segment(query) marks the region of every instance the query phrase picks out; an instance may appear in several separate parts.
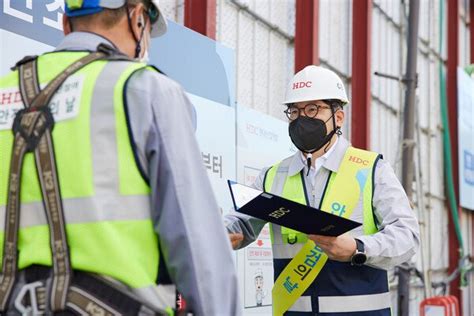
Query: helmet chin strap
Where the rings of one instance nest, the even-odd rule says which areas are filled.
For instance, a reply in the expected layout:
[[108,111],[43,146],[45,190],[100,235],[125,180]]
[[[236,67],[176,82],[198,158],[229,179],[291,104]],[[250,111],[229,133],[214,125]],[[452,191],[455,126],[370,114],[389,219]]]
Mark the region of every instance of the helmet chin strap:
[[[146,25],[147,21],[145,19],[145,21],[140,34],[140,38],[137,38],[134,32],[133,31],[130,13],[128,6],[126,7],[127,13],[127,19],[129,28],[136,43],[134,58],[136,59],[140,57],[141,49],[141,42],[143,38],[145,29],[146,29]],[[133,10],[130,12],[133,12],[134,8]]]
[[145,24],[142,28],[141,35],[140,33],[140,38],[137,42],[137,44],[135,50],[135,55],[134,57],[135,59],[140,58],[141,48],[141,42],[143,38],[145,29],[146,21]]

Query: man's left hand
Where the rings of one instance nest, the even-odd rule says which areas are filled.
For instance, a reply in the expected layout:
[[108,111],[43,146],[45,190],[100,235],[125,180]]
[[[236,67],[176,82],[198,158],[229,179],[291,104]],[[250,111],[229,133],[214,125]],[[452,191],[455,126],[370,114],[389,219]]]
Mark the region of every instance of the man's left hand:
[[319,235],[308,235],[309,238],[315,242],[318,246],[322,248],[324,252],[328,255],[329,259],[339,261],[345,262],[349,262],[356,249],[356,244],[355,240],[350,234],[344,234],[336,237],[325,236]]

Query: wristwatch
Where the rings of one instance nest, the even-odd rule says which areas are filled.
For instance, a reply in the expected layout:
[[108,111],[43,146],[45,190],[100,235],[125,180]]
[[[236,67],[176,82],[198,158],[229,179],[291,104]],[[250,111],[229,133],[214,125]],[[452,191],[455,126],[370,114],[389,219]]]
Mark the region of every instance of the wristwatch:
[[361,266],[367,261],[367,256],[365,252],[365,248],[363,242],[357,239],[355,239],[356,243],[356,248],[355,252],[352,256],[351,259],[351,263],[352,265]]

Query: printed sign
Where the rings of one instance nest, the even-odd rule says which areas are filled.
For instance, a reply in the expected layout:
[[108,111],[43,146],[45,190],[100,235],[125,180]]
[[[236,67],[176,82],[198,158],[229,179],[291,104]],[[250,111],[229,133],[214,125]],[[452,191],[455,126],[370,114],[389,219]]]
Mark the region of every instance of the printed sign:
[[474,210],[474,130],[474,81],[462,68],[458,68],[458,135],[459,174],[460,196],[460,205],[471,210]]
[[235,179],[235,158],[236,154],[235,141],[235,109],[204,98],[188,93],[188,95],[196,110],[197,116],[197,126],[196,135],[201,151],[203,162],[207,170],[217,201],[222,213],[225,213],[232,209],[232,200],[228,191],[227,179]]
[[[70,119],[76,117],[79,113],[81,98],[81,93],[84,80],[84,75],[76,75],[68,78],[60,87],[50,102],[49,106],[56,122]],[[9,89],[0,90],[0,130],[11,129],[16,113],[23,108],[23,104],[21,98],[18,88],[7,88]],[[43,84],[41,88],[46,87]]]
[[[262,168],[271,166],[296,152],[288,136],[288,123],[270,116],[248,108],[239,104],[237,108],[237,181],[251,187],[257,179]],[[272,302],[271,295],[273,284],[273,261],[269,226],[267,223],[262,230],[256,241],[238,252],[238,260],[239,276],[243,267],[244,284],[242,285],[245,308],[244,315],[271,315],[272,311],[271,306]]]

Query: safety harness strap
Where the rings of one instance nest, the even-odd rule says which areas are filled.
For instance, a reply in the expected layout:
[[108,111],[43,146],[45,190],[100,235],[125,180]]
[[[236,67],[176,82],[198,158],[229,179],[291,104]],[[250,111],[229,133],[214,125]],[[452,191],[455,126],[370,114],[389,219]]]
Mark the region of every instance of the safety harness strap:
[[[17,274],[17,264],[18,256],[17,249],[20,213],[21,172],[25,153],[34,152],[36,166],[40,183],[45,211],[50,233],[50,245],[52,253],[53,265],[52,282],[47,282],[44,277],[23,286],[14,303],[16,309],[22,313],[43,313],[49,300],[51,311],[73,310],[80,314],[101,315],[121,315],[123,312],[91,292],[90,287],[94,286],[111,293],[115,293],[110,287],[100,282],[93,281],[84,273],[76,271],[78,278],[72,279],[73,273],[66,234],[64,213],[56,164],[53,139],[51,133],[54,126],[54,119],[48,105],[57,90],[68,77],[87,65],[98,60],[131,60],[126,56],[121,54],[108,45],[102,44],[98,46],[97,51],[84,56],[72,64],[51,81],[42,91],[39,85],[36,68],[36,57],[20,61],[16,66],[19,70],[20,91],[25,108],[17,112],[13,125],[14,138],[8,190],[2,273],[0,277],[0,312],[8,310],[9,301]],[[116,293],[121,302],[126,301],[147,314],[174,315],[174,311],[170,308],[156,312],[128,295]],[[29,304],[29,308],[24,305],[25,299]]]
[[98,51],[87,55],[81,58],[68,67],[49,83],[44,89],[40,91],[36,68],[36,59],[32,59],[19,65],[20,92],[26,109],[17,112],[13,125],[14,140],[12,154],[7,201],[7,209],[5,217],[5,232],[2,273],[0,280],[0,310],[5,312],[16,277],[18,256],[17,250],[20,210],[21,174],[25,153],[34,152],[37,169],[48,223],[50,231],[50,239],[53,262],[53,274],[50,292],[50,302],[52,311],[64,310],[72,275],[72,271],[65,229],[65,222],[55,158],[53,140],[51,136],[51,132],[54,126],[54,120],[48,105],[55,92],[70,75],[92,62],[106,57],[107,53],[99,49]]

